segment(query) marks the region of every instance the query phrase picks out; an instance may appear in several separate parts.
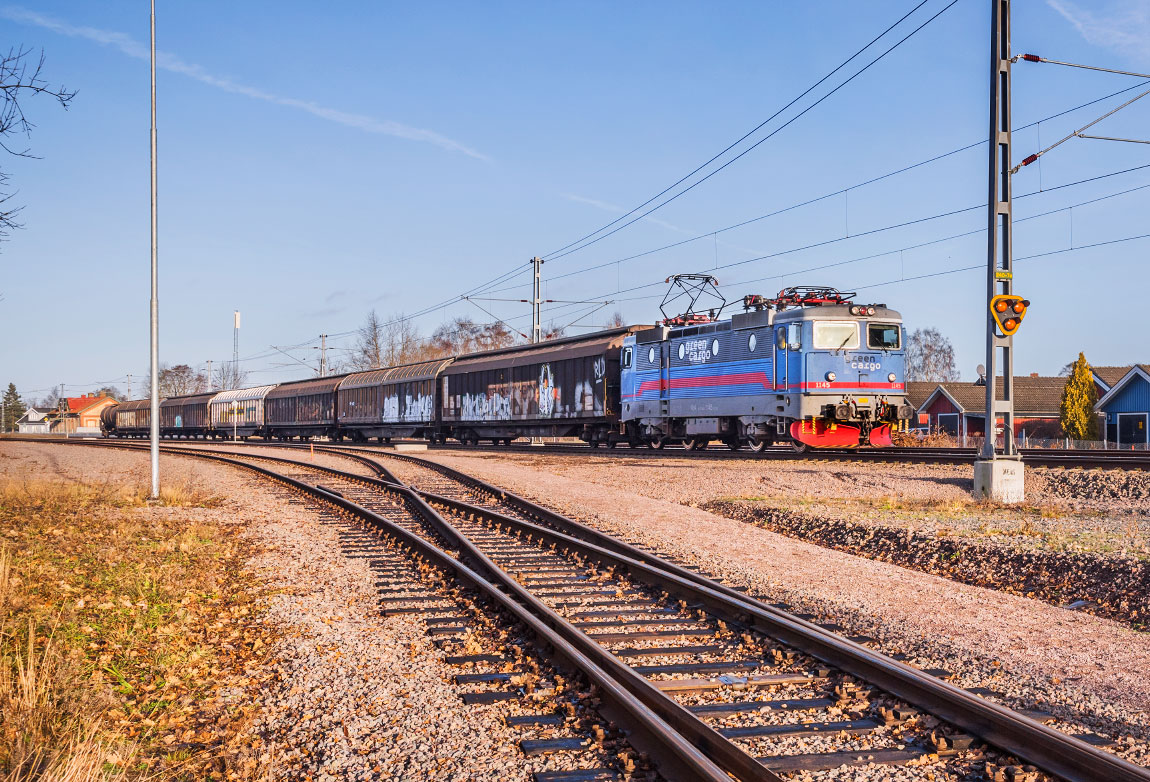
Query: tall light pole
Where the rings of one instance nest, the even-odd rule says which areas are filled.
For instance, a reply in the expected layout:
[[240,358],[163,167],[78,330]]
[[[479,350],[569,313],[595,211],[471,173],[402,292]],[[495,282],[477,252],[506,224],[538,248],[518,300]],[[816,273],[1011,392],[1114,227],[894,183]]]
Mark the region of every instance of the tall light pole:
[[157,268],[158,249],[157,236],[157,159],[155,37],[155,0],[151,0],[150,27],[150,60],[151,94],[150,150],[151,258],[150,337],[150,443],[151,467],[151,499],[158,499],[160,491],[159,476],[159,400],[158,377],[158,291]]

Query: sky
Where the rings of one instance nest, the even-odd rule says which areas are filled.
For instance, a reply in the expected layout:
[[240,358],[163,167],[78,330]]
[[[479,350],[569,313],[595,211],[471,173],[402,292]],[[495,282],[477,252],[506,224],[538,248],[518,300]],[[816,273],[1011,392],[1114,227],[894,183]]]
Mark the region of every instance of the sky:
[[[323,333],[334,365],[346,356],[367,313],[410,316],[425,335],[452,317],[499,318],[529,334],[530,257],[544,256],[544,321],[577,333],[600,326],[617,310],[631,323],[654,323],[669,274],[714,273],[728,301],[797,284],[828,284],[900,310],[909,329],[935,327],[951,341],[964,379],[984,360],[989,1],[930,0],[863,54],[650,208],[745,151],[740,158],[661,208],[574,253],[555,252],[641,205],[764,122],[918,4],[919,0],[782,2],[375,3],[170,2],[157,2],[161,363],[203,366],[232,358],[233,310],[241,310],[240,357],[252,386],[314,374]],[[0,154],[24,227],[1,244],[0,378],[33,399],[64,383],[68,395],[132,381],[135,396],[148,370],[149,212],[147,4],[49,1],[10,4],[0,0],[0,43],[44,53],[47,82],[78,91],[68,111],[42,96],[24,98],[32,159]],[[1150,145],[1072,138],[1014,176],[1016,290],[1033,302],[1016,342],[1016,372],[1055,374],[1081,350],[1096,366],[1149,362],[1144,312],[1132,299],[1149,281]],[[1015,0],[1013,51],[1143,73],[1150,73],[1150,0]],[[1022,61],[1014,67],[1014,161],[1020,161],[1129,99],[1145,79]],[[1086,131],[1096,135],[1150,140],[1150,96]],[[844,85],[840,84],[940,11],[938,17]]]

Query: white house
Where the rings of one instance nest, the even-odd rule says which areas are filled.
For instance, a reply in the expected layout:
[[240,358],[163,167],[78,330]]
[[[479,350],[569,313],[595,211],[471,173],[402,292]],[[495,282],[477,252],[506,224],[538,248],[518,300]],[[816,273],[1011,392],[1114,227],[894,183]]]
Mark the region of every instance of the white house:
[[48,434],[50,430],[50,422],[46,420],[48,415],[54,411],[50,408],[38,408],[33,406],[28,408],[26,412],[17,421],[17,431],[22,434]]

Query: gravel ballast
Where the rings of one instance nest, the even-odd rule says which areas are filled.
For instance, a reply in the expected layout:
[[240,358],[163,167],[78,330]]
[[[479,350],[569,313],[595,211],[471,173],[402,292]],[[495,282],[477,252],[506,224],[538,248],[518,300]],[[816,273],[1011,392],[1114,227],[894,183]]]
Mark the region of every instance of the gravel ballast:
[[[1009,706],[1048,709],[1063,720],[1059,728],[1073,730],[1077,725],[1121,739],[1117,751],[1135,762],[1150,762],[1145,742],[1150,732],[1150,636],[1109,620],[1064,609],[1035,600],[974,586],[817,546],[683,504],[684,495],[704,501],[724,489],[713,485],[728,473],[727,483],[749,480],[729,462],[699,473],[690,465],[666,467],[662,480],[655,480],[649,461],[644,474],[635,477],[618,458],[599,459],[575,465],[491,454],[455,455],[431,451],[426,457],[489,481],[624,538],[679,556],[751,590],[752,594],[845,626],[848,632],[874,636],[885,652],[905,654],[912,665],[950,670],[959,686],[988,688],[1002,693]],[[815,465],[807,465],[809,485],[826,484]],[[926,483],[936,467],[917,480]],[[843,471],[841,463],[825,469]]]
[[[263,667],[236,677],[225,690],[223,701],[252,712],[247,738],[259,763],[276,779],[368,779],[527,780],[534,768],[516,747],[521,734],[503,724],[498,708],[465,706],[450,678],[461,671],[447,663],[417,615],[381,616],[371,557],[348,555],[341,540],[352,524],[326,517],[285,491],[234,468],[170,456],[161,456],[162,482],[194,484],[223,499],[215,511],[244,526],[259,552],[250,564],[269,590],[263,621],[273,626],[279,639],[267,653]],[[0,442],[0,476],[39,473],[37,477],[89,482],[147,484],[148,454],[90,447]],[[265,683],[253,691],[254,679]],[[338,459],[341,470],[350,464]]]

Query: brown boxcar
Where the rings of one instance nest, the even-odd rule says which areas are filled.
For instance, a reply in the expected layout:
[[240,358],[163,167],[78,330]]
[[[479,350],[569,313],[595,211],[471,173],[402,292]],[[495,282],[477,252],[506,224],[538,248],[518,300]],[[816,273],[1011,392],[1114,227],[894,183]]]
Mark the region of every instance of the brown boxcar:
[[340,383],[337,396],[337,418],[339,429],[337,437],[348,436],[356,440],[364,440],[373,437],[389,441],[394,437],[433,437],[435,422],[435,383],[442,370],[451,363],[451,359],[436,360],[350,374]]
[[160,403],[160,430],[161,436],[175,438],[190,438],[206,436],[211,428],[211,421],[208,408],[215,392],[204,393],[167,398]]
[[473,443],[483,439],[508,442],[519,436],[576,436],[593,443],[608,442],[617,425],[619,405],[619,360],[621,344],[629,329],[615,329],[594,334],[498,350],[457,359],[441,373],[439,403],[443,435]]
[[264,400],[264,415],[266,436],[281,439],[293,437],[307,438],[321,436],[334,436],[336,431],[335,412],[336,389],[345,376],[336,376],[283,383],[268,392]]
[[150,399],[128,401],[120,404],[113,408],[115,419],[115,436],[136,437],[148,436],[150,429]]

